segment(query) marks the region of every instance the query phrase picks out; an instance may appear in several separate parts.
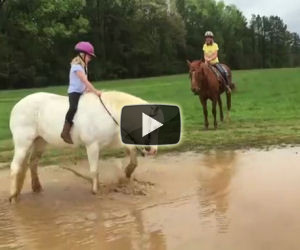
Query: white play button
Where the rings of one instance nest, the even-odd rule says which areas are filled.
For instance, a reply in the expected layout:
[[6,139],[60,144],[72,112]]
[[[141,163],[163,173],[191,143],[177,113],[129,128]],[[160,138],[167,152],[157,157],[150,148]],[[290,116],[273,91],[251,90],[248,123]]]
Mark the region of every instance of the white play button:
[[152,118],[144,113],[142,113],[142,136],[148,135],[148,134],[161,127],[163,124]]

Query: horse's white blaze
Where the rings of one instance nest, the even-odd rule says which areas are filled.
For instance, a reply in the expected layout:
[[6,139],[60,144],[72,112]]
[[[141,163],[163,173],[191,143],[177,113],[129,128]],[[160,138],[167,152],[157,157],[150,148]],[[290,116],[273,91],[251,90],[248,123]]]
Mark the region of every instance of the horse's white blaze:
[[[93,182],[93,191],[97,191],[96,185],[98,170],[98,162],[99,150],[104,147],[118,147],[123,146],[120,137],[120,128],[115,124],[113,120],[102,105],[98,97],[91,93],[85,94],[81,97],[78,105],[78,109],[74,118],[74,125],[71,131],[71,135],[75,145],[70,145],[66,143],[61,139],[60,134],[62,130],[66,113],[69,105],[67,97],[48,93],[35,93],[24,98],[15,105],[11,113],[10,122],[10,127],[13,137],[15,148],[15,154],[11,166],[12,184],[11,197],[15,198],[19,193],[22,187],[22,173],[27,169],[22,165],[26,165],[25,159],[36,138],[43,138],[49,145],[71,147],[82,145],[86,146]],[[108,109],[119,123],[120,121],[121,110],[124,105],[143,104],[147,103],[146,101],[134,96],[120,92],[112,91],[110,92],[103,92],[102,99]],[[155,152],[157,147],[152,147],[150,152]],[[129,150],[134,150],[134,147],[128,147]],[[21,179],[20,183],[17,179]]]

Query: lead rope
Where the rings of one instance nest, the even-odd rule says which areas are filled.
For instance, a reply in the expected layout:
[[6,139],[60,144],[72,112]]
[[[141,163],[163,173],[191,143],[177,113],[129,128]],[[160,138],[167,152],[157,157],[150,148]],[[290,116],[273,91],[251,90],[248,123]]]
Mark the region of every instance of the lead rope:
[[[121,130],[125,132],[134,143],[136,143],[134,138],[125,130],[122,128],[121,127],[117,121],[108,109],[104,103],[100,95],[99,99],[102,105],[106,111],[110,116],[116,125],[120,127]],[[145,154],[141,149],[136,146],[135,148],[143,155],[141,156],[145,156]]]

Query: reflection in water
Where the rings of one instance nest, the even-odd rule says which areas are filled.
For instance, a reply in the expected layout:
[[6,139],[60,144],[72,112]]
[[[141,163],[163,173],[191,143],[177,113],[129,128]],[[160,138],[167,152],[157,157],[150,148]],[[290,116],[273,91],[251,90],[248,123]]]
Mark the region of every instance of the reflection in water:
[[[4,238],[13,241],[9,246],[6,242],[6,246],[28,249],[81,249],[85,248],[94,249],[130,249],[134,250],[145,249],[149,250],[166,249],[165,238],[161,230],[153,231],[148,231],[144,229],[142,210],[138,210],[134,208],[121,208],[119,201],[114,205],[114,200],[110,204],[106,201],[96,199],[88,194],[83,195],[79,192],[75,201],[62,194],[47,200],[31,199],[24,198],[21,203],[10,209],[10,218],[6,221],[1,221],[11,226],[7,231],[12,235],[0,235]],[[5,246],[2,242],[0,248]],[[18,241],[18,244],[13,243]]]
[[[183,249],[230,250],[235,249],[244,250],[280,250],[284,249],[299,250],[300,218],[299,212],[300,204],[300,178],[300,147],[270,151],[224,152],[218,151],[200,155],[190,152],[174,155],[164,155],[154,159],[141,158],[139,166],[133,177],[139,180],[123,186],[106,185],[101,195],[95,196],[90,194],[88,184],[70,173],[58,168],[41,168],[41,180],[45,189],[42,194],[31,194],[30,183],[27,179],[19,204],[9,204],[7,200],[9,189],[9,171],[0,171],[0,249],[23,249],[27,250],[44,249],[72,249],[165,250]],[[104,160],[103,164],[110,166],[101,174],[110,178],[121,169],[115,167]],[[83,172],[89,170],[84,163],[76,166],[76,170]]]
[[200,218],[203,218],[203,222],[207,221],[210,222],[210,216],[215,216],[217,224],[218,232],[223,233],[227,231],[229,224],[229,220],[226,213],[229,205],[228,199],[230,184],[231,179],[234,173],[234,168],[237,156],[235,151],[217,151],[215,152],[211,152],[204,154],[203,159],[201,159],[200,163],[202,167],[199,177],[200,188],[199,191],[200,213]]

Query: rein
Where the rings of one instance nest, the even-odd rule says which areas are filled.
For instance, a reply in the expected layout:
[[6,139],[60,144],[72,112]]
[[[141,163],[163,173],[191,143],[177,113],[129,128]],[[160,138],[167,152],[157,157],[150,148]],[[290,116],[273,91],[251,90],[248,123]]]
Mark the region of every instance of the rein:
[[[99,99],[102,105],[106,111],[110,116],[114,122],[118,127],[120,127],[121,130],[126,133],[133,142],[136,143],[134,138],[125,130],[123,129],[117,121],[112,114],[108,109],[104,103],[100,95]],[[141,149],[136,146],[135,145],[136,150],[140,152],[142,156],[145,156],[145,154]]]
[[115,119],[109,110],[108,110],[101,97],[99,97],[99,99],[102,105],[110,116],[117,126],[120,126],[116,119]]

